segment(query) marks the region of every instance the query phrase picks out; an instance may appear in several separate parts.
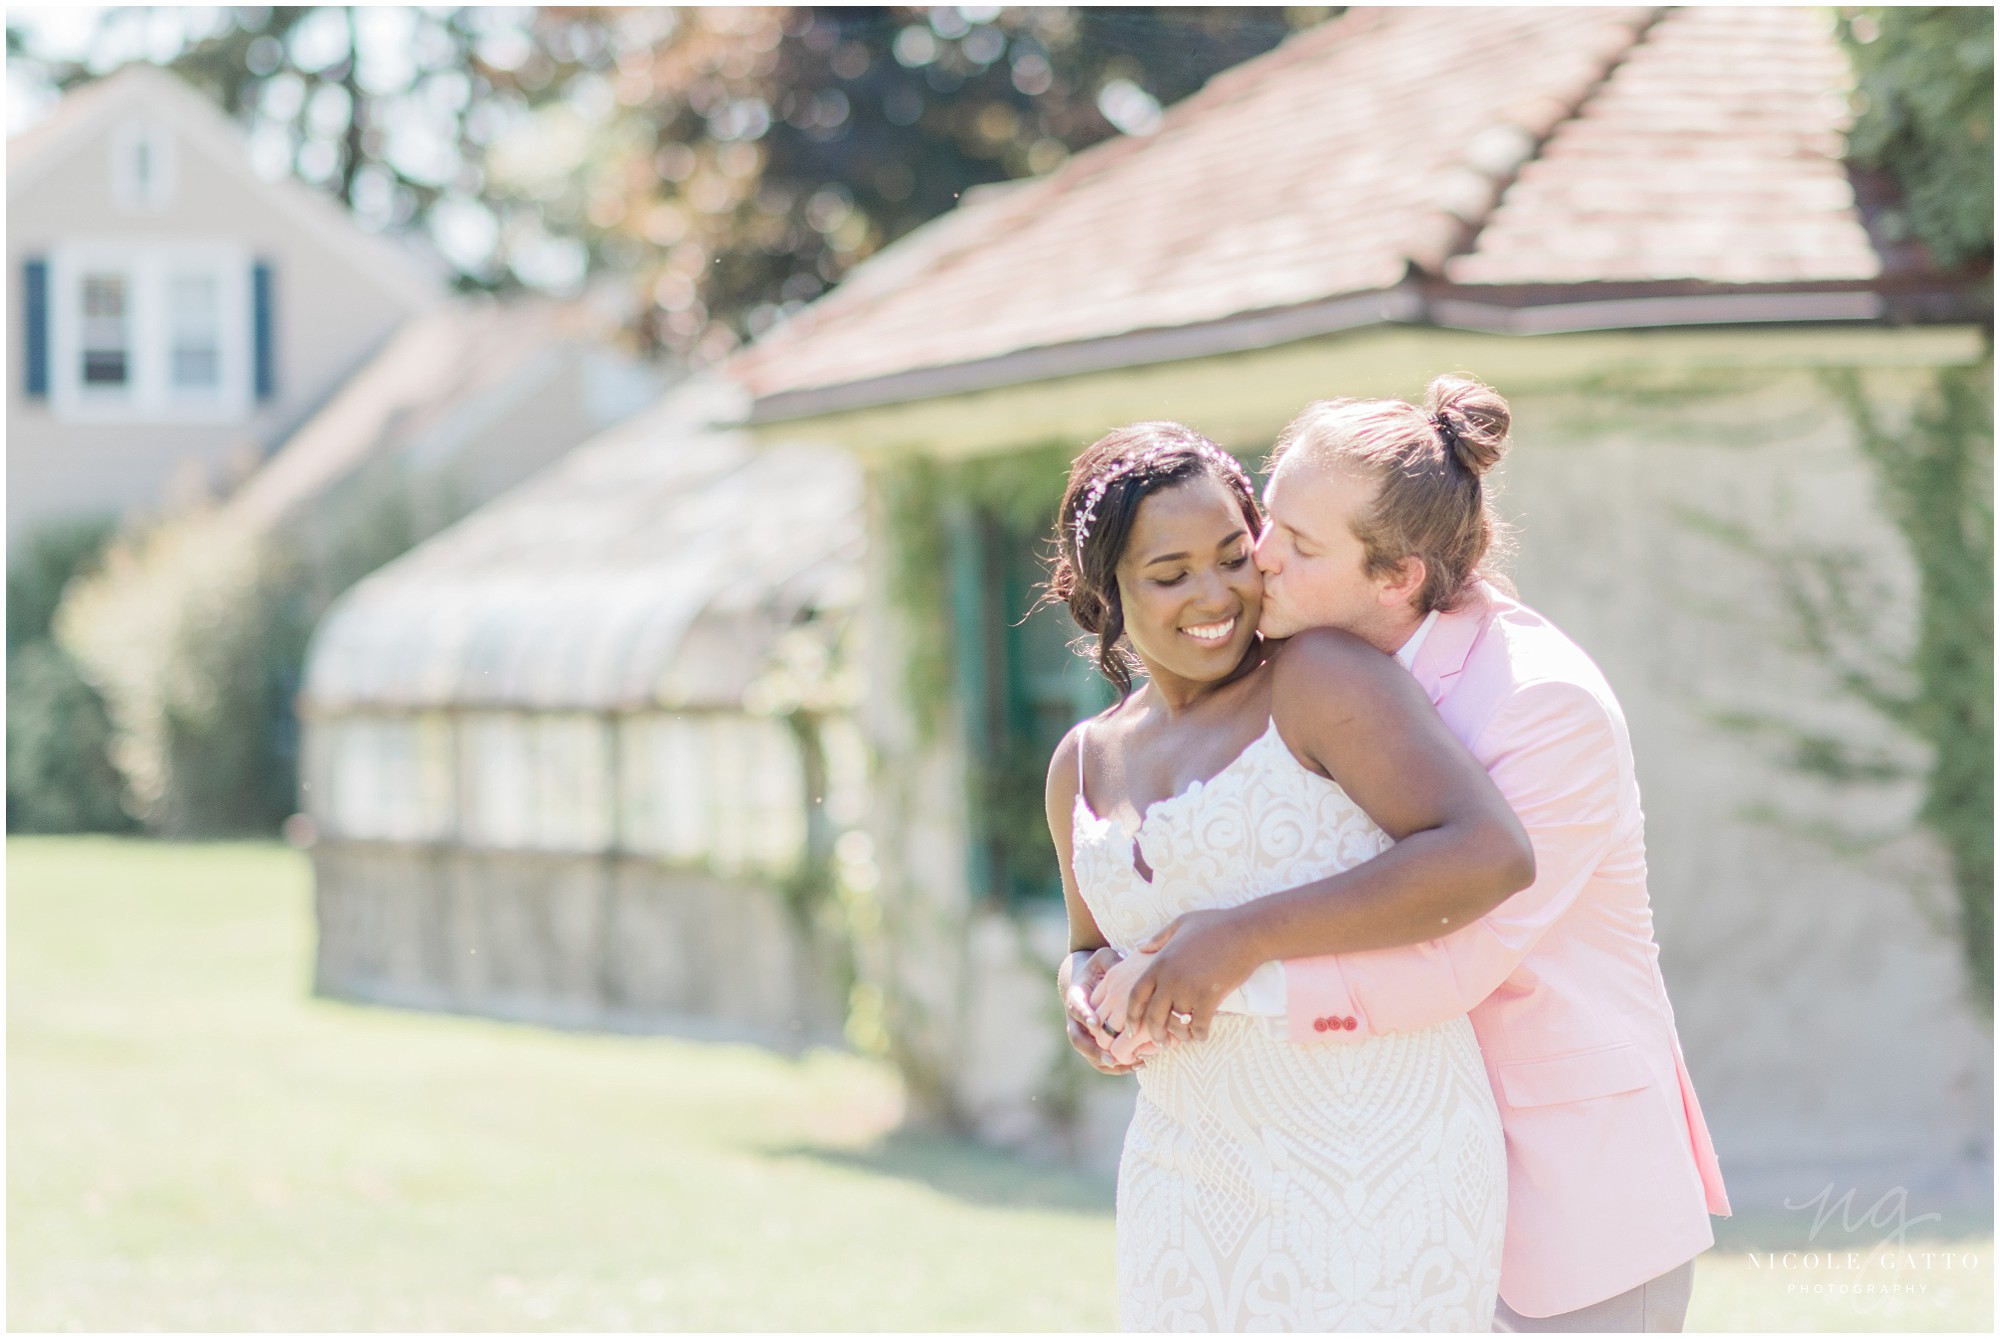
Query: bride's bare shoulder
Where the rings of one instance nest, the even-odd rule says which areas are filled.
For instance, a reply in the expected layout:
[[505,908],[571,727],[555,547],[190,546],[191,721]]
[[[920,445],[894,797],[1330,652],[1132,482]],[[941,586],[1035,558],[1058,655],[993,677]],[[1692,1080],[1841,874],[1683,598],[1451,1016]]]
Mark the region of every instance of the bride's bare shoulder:
[[1394,659],[1356,635],[1334,628],[1314,628],[1301,631],[1275,647],[1271,658],[1274,687],[1280,693],[1302,689],[1323,692],[1350,682],[1386,681],[1391,674],[1401,672]]
[[1083,744],[1083,738],[1088,721],[1073,725],[1061,739],[1053,753],[1048,771],[1047,788],[1051,797],[1057,793],[1059,784],[1074,792],[1079,770],[1079,759]]
[[1289,639],[1274,658],[1271,713],[1281,737],[1303,764],[1322,773],[1352,732],[1348,727],[1358,719],[1394,720],[1432,709],[1414,679],[1391,657],[1356,635],[1329,628],[1305,630]]
[[1052,808],[1059,805],[1065,810],[1078,794],[1082,763],[1081,759],[1087,733],[1105,730],[1104,722],[1118,711],[1116,707],[1073,725],[1060,740],[1052,755],[1047,775],[1045,792]]

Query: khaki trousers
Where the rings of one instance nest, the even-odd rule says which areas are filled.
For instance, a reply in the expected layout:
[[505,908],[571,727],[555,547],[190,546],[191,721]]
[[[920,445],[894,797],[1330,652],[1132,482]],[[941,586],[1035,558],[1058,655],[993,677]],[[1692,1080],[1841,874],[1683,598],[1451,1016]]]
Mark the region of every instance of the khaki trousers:
[[1581,1309],[1544,1318],[1524,1317],[1513,1311],[1504,1301],[1498,1301],[1492,1329],[1497,1332],[1596,1333],[1681,1332],[1691,1297],[1694,1264],[1692,1260],[1628,1291]]

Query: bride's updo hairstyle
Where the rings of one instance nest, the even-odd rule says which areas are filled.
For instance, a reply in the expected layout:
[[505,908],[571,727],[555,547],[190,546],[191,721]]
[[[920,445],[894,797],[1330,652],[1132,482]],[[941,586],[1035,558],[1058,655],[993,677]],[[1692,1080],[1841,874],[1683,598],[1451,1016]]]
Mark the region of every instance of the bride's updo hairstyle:
[[1481,566],[1503,555],[1509,535],[1492,504],[1484,477],[1500,460],[1508,444],[1511,420],[1508,404],[1494,389],[1467,377],[1445,375],[1431,381],[1422,408],[1400,400],[1330,399],[1309,404],[1279,436],[1271,460],[1272,469],[1293,458],[1323,468],[1340,468],[1380,484],[1372,509],[1354,525],[1370,576],[1386,575],[1411,556],[1422,559],[1427,575],[1413,602],[1419,614],[1455,608],[1473,583],[1492,575]]
[[1162,421],[1132,424],[1112,431],[1075,458],[1056,521],[1055,550],[1044,598],[1065,603],[1076,623],[1095,639],[1077,647],[1123,695],[1130,694],[1137,658],[1118,644],[1126,631],[1116,573],[1141,503],[1147,496],[1207,474],[1222,483],[1236,502],[1253,539],[1261,526],[1252,483],[1243,466],[1214,442],[1181,424]]

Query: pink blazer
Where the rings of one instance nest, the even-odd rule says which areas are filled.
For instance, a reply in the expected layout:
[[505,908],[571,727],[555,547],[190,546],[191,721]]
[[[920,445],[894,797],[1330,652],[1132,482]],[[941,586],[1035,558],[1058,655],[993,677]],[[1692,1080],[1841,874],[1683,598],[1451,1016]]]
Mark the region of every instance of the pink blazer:
[[1537,881],[1483,918],[1442,939],[1405,948],[1286,961],[1290,1036],[1307,1044],[1424,1027],[1470,1013],[1503,1121],[1508,1155],[1508,1213],[1499,1293],[1521,1315],[1544,1318],[1613,1297],[1691,1259],[1714,1243],[1708,1215],[1730,1213],[1719,1166],[1683,1060],[1652,934],[1639,795],[1625,719],[1607,683],[1589,657],[1539,614],[1485,585],[1463,609],[1438,617],[1412,668],[1451,729],[1480,760],[1519,815],[1536,850]]

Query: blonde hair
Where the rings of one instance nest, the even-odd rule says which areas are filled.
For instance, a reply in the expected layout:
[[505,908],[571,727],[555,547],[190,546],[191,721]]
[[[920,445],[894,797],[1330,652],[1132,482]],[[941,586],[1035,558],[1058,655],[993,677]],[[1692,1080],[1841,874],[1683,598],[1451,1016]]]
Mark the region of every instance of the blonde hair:
[[1431,381],[1422,408],[1397,399],[1332,399],[1309,404],[1280,434],[1269,463],[1272,470],[1294,457],[1325,468],[1342,467],[1379,483],[1374,503],[1354,525],[1370,576],[1386,575],[1412,556],[1423,561],[1426,577],[1414,600],[1419,613],[1456,608],[1474,582],[1487,576],[1481,565],[1503,553],[1509,536],[1492,503],[1483,477],[1499,462],[1508,444],[1511,418],[1507,402],[1493,389],[1468,377],[1446,375]]

